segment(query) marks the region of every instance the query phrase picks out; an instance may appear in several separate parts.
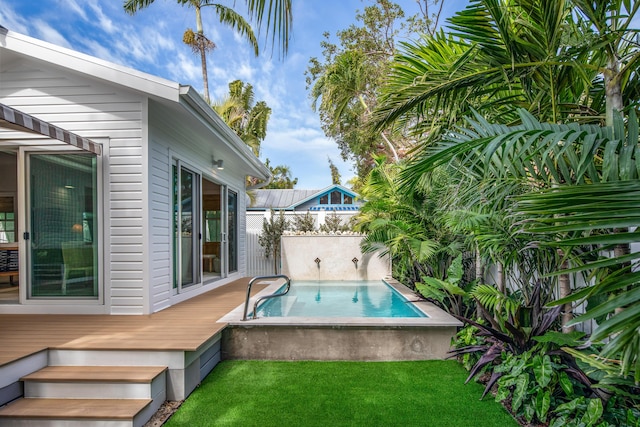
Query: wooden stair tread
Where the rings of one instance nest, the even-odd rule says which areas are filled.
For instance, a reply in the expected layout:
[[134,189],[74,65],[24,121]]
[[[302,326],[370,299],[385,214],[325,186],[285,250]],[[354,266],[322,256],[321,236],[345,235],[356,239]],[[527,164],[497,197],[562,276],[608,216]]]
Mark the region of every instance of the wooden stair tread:
[[101,381],[130,383],[149,383],[160,374],[168,368],[160,366],[49,366],[21,378],[21,381],[73,382],[82,382]]
[[0,418],[12,418],[49,419],[80,419],[127,420],[131,419],[153,401],[149,399],[55,399],[33,398],[22,398],[9,403],[0,409]]

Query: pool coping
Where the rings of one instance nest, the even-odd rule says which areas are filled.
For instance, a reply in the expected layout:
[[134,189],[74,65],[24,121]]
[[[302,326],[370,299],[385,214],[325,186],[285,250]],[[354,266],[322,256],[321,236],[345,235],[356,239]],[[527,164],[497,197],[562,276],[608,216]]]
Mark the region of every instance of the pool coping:
[[[337,328],[359,327],[394,328],[400,327],[407,328],[457,327],[462,326],[461,322],[434,304],[425,300],[406,286],[391,277],[385,277],[383,280],[397,291],[428,317],[412,318],[397,317],[381,318],[339,317],[262,317],[255,319],[242,320],[244,309],[243,303],[217,321],[229,324],[228,325],[249,327],[254,326],[300,326],[307,327],[311,326]],[[281,281],[266,281],[262,283],[272,283],[250,299],[250,309],[252,308],[255,300],[261,296],[273,294],[283,285]]]

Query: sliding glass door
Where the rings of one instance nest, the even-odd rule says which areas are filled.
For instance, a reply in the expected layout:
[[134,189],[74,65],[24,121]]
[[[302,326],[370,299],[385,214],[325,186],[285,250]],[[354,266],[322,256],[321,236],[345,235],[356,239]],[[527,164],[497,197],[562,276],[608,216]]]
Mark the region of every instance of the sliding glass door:
[[174,288],[181,289],[200,283],[200,234],[200,176],[177,162],[173,167],[174,242]]
[[29,283],[28,298],[98,298],[98,258],[97,159],[95,155],[82,153],[54,154],[42,154],[30,153],[27,158],[28,178],[28,218],[26,230],[23,237],[26,241]]
[[224,185],[204,177],[188,166],[177,159],[173,165],[173,217],[174,227],[173,250],[173,285],[177,292],[197,284],[205,284],[226,277],[231,273],[238,271],[239,256],[238,193],[230,190]]
[[203,249],[202,254],[203,276],[204,281],[214,280],[223,277],[223,251],[224,253],[223,240],[224,219],[223,210],[224,207],[222,195],[223,186],[204,178],[202,180],[202,189],[203,193],[202,198],[203,239],[202,243]]
[[227,217],[228,217],[227,223],[228,227],[227,233],[228,239],[228,272],[236,272],[238,269],[238,193],[229,190],[227,199],[228,199]]

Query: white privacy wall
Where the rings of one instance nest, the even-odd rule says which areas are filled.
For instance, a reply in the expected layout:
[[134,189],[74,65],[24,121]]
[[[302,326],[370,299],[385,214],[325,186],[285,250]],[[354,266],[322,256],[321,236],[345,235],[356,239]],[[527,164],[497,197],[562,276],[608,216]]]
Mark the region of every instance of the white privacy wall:
[[[263,248],[259,243],[259,237],[263,230],[263,225],[264,221],[269,219],[271,211],[246,211],[246,264],[247,276],[253,277],[258,276],[271,275],[275,274],[274,261],[272,257],[267,257]],[[315,211],[311,212],[303,211],[286,211],[284,214],[286,220],[292,225],[295,216],[302,216],[308,213],[314,217],[316,231],[324,223],[327,215],[333,215],[323,211]],[[351,218],[356,213],[352,212],[338,212],[334,213],[341,219],[341,224],[347,224]],[[281,268],[281,260],[278,260],[278,264]],[[274,214],[279,215],[278,210]]]
[[[363,254],[360,248],[362,236],[354,235],[284,235],[282,239],[282,273],[293,279],[302,280],[379,280],[391,274],[391,264],[388,256],[380,258],[377,253],[369,254]],[[357,265],[353,260],[358,259]],[[317,258],[320,262],[316,263]]]

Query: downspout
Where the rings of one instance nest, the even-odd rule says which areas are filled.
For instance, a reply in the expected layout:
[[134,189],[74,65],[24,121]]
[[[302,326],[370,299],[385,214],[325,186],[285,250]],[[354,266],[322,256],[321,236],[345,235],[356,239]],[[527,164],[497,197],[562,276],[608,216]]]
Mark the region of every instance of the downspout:
[[268,180],[264,181],[258,183],[254,185],[252,185],[246,188],[246,191],[249,191],[258,189],[263,188],[263,187],[268,185],[272,182],[273,176],[270,174],[267,179]]

